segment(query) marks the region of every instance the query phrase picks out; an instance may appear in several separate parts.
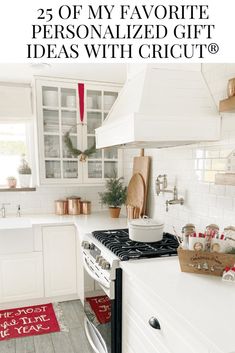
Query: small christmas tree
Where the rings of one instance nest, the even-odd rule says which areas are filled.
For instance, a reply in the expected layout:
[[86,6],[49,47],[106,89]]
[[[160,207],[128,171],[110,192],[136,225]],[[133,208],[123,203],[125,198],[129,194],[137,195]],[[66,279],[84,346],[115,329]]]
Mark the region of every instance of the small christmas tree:
[[115,218],[119,216],[120,212],[120,207],[125,203],[127,195],[127,187],[123,185],[123,177],[117,178],[116,175],[115,176],[111,178],[106,181],[106,191],[99,193],[100,199],[101,199],[101,203],[109,206],[110,210],[111,216]]

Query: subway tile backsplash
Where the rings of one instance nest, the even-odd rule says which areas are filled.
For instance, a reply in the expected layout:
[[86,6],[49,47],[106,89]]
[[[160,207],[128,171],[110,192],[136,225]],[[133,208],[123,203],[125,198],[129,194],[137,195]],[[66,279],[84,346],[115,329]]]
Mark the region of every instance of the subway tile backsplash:
[[[144,154],[152,156],[152,169],[150,179],[150,183],[148,209],[150,217],[163,218],[165,221],[165,227],[166,231],[172,232],[174,225],[179,232],[186,222],[194,223],[202,232],[207,224],[212,223],[219,224],[221,228],[228,225],[235,225],[235,186],[214,185],[215,173],[226,171],[227,167],[227,158],[235,148],[235,114],[223,114],[222,123],[222,131],[221,140],[216,142],[198,143],[200,144],[164,149],[146,149]],[[227,97],[227,85],[228,79],[235,77],[235,64],[215,64],[207,65],[202,66],[206,78],[217,106],[219,105],[219,100]],[[184,197],[186,203],[182,206],[178,205],[170,206],[168,214],[165,209],[165,201],[172,198],[172,194],[168,193],[157,196],[155,192],[155,182],[157,175],[167,173],[170,188],[177,184],[179,191],[179,195]],[[130,178],[132,171],[132,157],[139,154],[139,150],[131,151],[125,151],[124,166],[124,171],[127,183]]]
[[[172,232],[173,225],[180,231],[181,227],[188,222],[195,223],[202,231],[208,223],[218,223],[222,227],[231,224],[235,225],[235,186],[214,185],[215,173],[226,171],[227,160],[225,157],[235,148],[235,144],[231,144],[229,149],[228,144],[224,145],[217,145],[213,142],[210,146],[194,145],[183,147],[170,148],[165,150],[147,149],[144,154],[152,156],[152,169],[150,181],[149,203],[148,206],[150,216],[164,218],[166,223],[166,230]],[[184,197],[186,203],[182,206],[179,205],[169,206],[169,212],[165,212],[165,201],[172,198],[173,195],[169,193],[161,194],[158,197],[155,192],[155,182],[157,174],[167,173],[169,182],[169,188],[173,188],[174,184],[178,186],[179,195]],[[132,158],[126,157],[125,179],[128,181],[132,172]],[[135,151],[137,156],[139,151]]]
[[82,197],[84,199],[92,201],[92,211],[98,211],[102,209],[100,203],[98,192],[104,189],[102,186],[79,186],[75,187],[55,186],[49,187],[38,187],[36,192],[0,192],[0,205],[3,203],[9,203],[11,204],[6,206],[6,210],[7,214],[16,215],[18,203],[21,205],[21,209],[22,215],[27,214],[49,214],[54,213],[54,201],[61,198],[65,198],[74,195]]

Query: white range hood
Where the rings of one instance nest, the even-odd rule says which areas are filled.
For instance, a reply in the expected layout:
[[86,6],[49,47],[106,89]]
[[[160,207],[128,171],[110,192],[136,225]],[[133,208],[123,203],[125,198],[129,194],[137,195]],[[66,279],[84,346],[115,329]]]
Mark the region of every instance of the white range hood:
[[220,139],[221,119],[210,91],[202,73],[200,64],[155,64],[151,65],[131,65],[127,80],[108,116],[101,127],[96,130],[96,147],[101,148],[118,145],[122,147],[158,148],[188,144],[203,141],[215,141]]

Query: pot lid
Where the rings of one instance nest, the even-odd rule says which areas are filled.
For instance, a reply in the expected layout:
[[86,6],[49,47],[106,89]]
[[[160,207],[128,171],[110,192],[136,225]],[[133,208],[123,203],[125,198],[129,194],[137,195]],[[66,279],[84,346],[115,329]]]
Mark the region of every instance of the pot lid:
[[165,223],[159,220],[149,218],[145,217],[142,218],[136,219],[130,221],[129,224],[131,226],[137,227],[140,228],[145,228],[149,227],[154,228],[162,227],[164,224]]

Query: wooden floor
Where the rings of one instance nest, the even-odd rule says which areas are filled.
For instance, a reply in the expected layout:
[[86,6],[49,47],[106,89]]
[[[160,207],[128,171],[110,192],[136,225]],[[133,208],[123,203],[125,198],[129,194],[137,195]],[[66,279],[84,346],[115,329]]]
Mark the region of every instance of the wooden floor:
[[84,317],[82,303],[78,300],[74,301],[59,303],[62,309],[65,322],[70,332],[61,332],[28,337],[9,340],[0,342],[0,353],[93,353],[85,336],[83,325],[83,319]]

